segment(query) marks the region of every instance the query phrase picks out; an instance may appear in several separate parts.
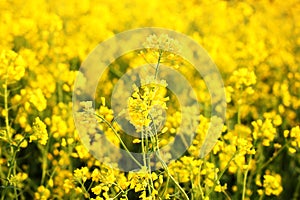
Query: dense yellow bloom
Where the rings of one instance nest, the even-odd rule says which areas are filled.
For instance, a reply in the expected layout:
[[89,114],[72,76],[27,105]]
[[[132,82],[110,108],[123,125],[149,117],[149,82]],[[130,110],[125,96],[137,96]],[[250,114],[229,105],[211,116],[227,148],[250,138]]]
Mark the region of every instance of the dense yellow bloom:
[[43,186],[39,186],[37,190],[37,192],[35,192],[34,197],[35,195],[35,199],[40,200],[45,200],[49,199],[50,195],[51,195],[50,190],[46,188]]
[[[256,193],[273,198],[292,198],[297,195],[294,179],[287,180],[291,173],[284,170],[281,163],[285,161],[285,168],[291,168],[298,162],[300,143],[299,119],[300,97],[299,49],[300,41],[300,5],[295,0],[227,1],[220,0],[208,1],[146,1],[126,0],[122,3],[108,0],[99,1],[94,0],[38,1],[0,1],[0,143],[0,198],[5,199],[17,198],[22,199],[117,199],[126,200],[140,197],[145,200],[162,198],[171,199],[183,199],[180,192],[165,170],[133,172],[126,173],[105,167],[93,158],[81,141],[93,142],[93,145],[85,145],[93,151],[100,151],[106,144],[101,144],[101,137],[107,137],[119,152],[120,142],[111,129],[86,114],[82,116],[83,134],[76,131],[72,115],[72,94],[75,79],[78,74],[79,95],[86,95],[82,89],[90,82],[83,71],[77,71],[89,53],[96,45],[117,33],[134,28],[153,26],[171,29],[187,35],[203,46],[218,67],[225,84],[227,105],[226,129],[211,153],[204,160],[199,160],[199,150],[209,127],[215,126],[210,123],[210,98],[205,84],[190,64],[180,58],[184,45],[165,34],[151,35],[141,44],[146,48],[131,52],[112,63],[99,83],[95,105],[102,105],[94,111],[92,102],[84,102],[81,107],[98,114],[109,122],[114,122],[113,126],[122,137],[123,132],[117,125],[109,97],[120,77],[132,68],[154,62],[161,56],[160,62],[170,66],[185,76],[197,93],[200,110],[190,107],[184,112],[178,112],[178,103],[165,85],[153,78],[143,79],[129,99],[123,99],[128,88],[122,88],[116,99],[127,103],[127,117],[139,131],[153,124],[162,126],[159,132],[159,147],[165,147],[173,139],[180,128],[187,132],[193,132],[196,123],[197,129],[192,144],[181,158],[167,166],[171,175],[193,199],[239,199],[244,191],[246,199],[257,199]],[[141,146],[141,139],[131,140],[125,145],[137,147]],[[35,147],[32,141],[39,142],[37,152],[27,152]],[[166,120],[162,119],[167,106],[169,111]],[[273,169],[282,174],[269,173],[267,169]],[[225,174],[220,180],[218,169]],[[185,94],[185,89],[178,83],[178,87]],[[241,190],[246,179],[246,191]],[[189,100],[190,94],[180,96]],[[293,170],[295,177],[299,175],[299,171]],[[51,136],[51,145],[45,145]],[[286,149],[291,153],[282,156]],[[87,167],[75,169],[82,165]],[[129,42],[135,38],[127,38]],[[226,185],[234,186],[226,189]]]
[[233,75],[229,78],[230,82],[234,83],[235,87],[235,89],[247,89],[244,87],[247,87],[255,84],[256,82],[256,76],[254,72],[249,70],[250,69],[245,68],[241,68],[233,72]]
[[220,185],[218,185],[215,187],[215,191],[218,192],[223,192],[227,190],[227,184],[222,185],[224,186]]
[[75,186],[74,185],[70,179],[65,179],[63,185],[64,188],[66,193],[68,194],[70,191],[70,190],[74,189]]
[[17,175],[12,175],[9,180],[9,182],[13,185],[17,187],[21,187],[24,183],[23,182],[28,178],[28,174],[21,172],[19,173],[15,174]]
[[20,80],[25,74],[25,68],[27,65],[23,58],[15,52],[11,50],[2,50],[0,53],[0,80],[7,81],[8,85],[9,83],[13,83],[16,81]]
[[159,118],[162,116],[158,115],[159,109],[167,109],[166,103],[169,98],[164,96],[164,90],[167,85],[165,81],[158,81],[154,79],[154,76],[149,76],[147,80],[142,80],[140,88],[134,86],[134,92],[128,100],[128,107],[129,121],[136,127],[137,131],[141,131],[144,127],[148,127],[152,121],[157,126],[160,122]]
[[40,144],[44,145],[46,144],[48,139],[48,135],[45,123],[42,121],[41,121],[39,117],[36,117],[34,122],[33,125],[33,133],[34,134],[30,135],[30,142],[37,140]]
[[277,196],[281,193],[283,189],[281,185],[281,176],[278,174],[271,175],[267,174],[262,177],[264,177],[263,186],[265,190],[265,194],[269,196],[271,195],[275,195]]
[[79,169],[76,169],[74,172],[74,176],[76,179],[76,180],[84,182],[90,177],[89,171],[88,167],[83,167]]
[[284,133],[284,137],[286,138],[290,137],[291,141],[291,145],[288,149],[291,154],[296,153],[296,149],[299,149],[300,147],[300,130],[299,126],[295,126],[297,127],[293,127],[289,132],[289,130],[285,130]]
[[252,122],[252,125],[254,128],[252,135],[253,133],[253,138],[256,140],[261,138],[263,140],[262,142],[264,146],[269,146],[272,141],[273,141],[276,136],[276,130],[272,123],[273,122],[269,119],[267,119],[263,122],[262,120],[259,120]]
[[163,49],[167,51],[177,51],[179,50],[179,46],[178,41],[174,40],[174,39],[169,37],[167,34],[163,34],[159,36],[158,36],[154,34],[148,37],[147,37],[146,41],[144,44],[144,45],[146,48],[150,48],[158,50]]
[[102,187],[101,185],[98,185],[96,186],[91,189],[94,194],[99,195],[101,193]]
[[42,90],[39,87],[38,89],[31,91],[30,92],[29,97],[29,101],[36,107],[38,111],[42,111],[46,109],[47,105],[47,101],[43,94]]

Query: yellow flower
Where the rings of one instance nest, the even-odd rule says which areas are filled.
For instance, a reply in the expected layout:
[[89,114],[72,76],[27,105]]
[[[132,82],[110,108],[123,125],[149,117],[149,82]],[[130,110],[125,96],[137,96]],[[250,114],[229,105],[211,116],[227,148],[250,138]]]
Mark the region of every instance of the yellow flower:
[[227,185],[226,182],[223,186],[221,185],[217,185],[214,190],[217,192],[223,192],[227,189]]
[[17,174],[13,176],[13,175],[9,178],[9,182],[13,185],[18,187],[22,187],[23,185],[23,183],[22,182],[26,180],[28,178],[28,174],[21,172],[17,173]]
[[16,142],[16,143],[20,145],[20,147],[25,148],[28,146],[28,143],[26,139],[24,139],[24,136],[20,134],[16,134],[14,137],[14,138]]
[[268,119],[267,118],[264,122],[261,120],[259,120],[252,122],[252,126],[254,127],[253,133],[253,137],[255,140],[261,138],[262,138],[263,141],[262,142],[264,146],[270,146],[270,142],[274,142],[273,141],[275,138],[276,134],[276,130],[272,123],[272,120]]
[[37,190],[37,192],[35,192],[35,199],[40,200],[45,200],[49,199],[50,195],[51,194],[49,189],[48,189],[43,186],[39,186]]
[[177,40],[174,39],[170,37],[166,34],[162,34],[159,36],[158,36],[155,34],[148,36],[145,43],[144,44],[145,48],[148,48],[158,50],[163,50],[169,52],[175,53],[176,54],[180,52],[180,48],[181,48]]
[[283,190],[282,186],[281,185],[281,176],[279,174],[269,175],[271,174],[267,174],[262,177],[264,177],[263,186],[265,190],[265,194],[269,196],[272,195],[279,196],[279,195]]
[[248,68],[241,68],[233,72],[233,76],[230,77],[230,81],[234,83],[235,83],[235,88],[238,89],[247,89],[244,87],[248,87],[255,84],[256,82],[256,76],[254,72],[249,70]]
[[291,144],[292,144],[292,146],[300,148],[300,128],[299,126],[295,126],[297,127],[294,127],[291,129],[290,136],[293,140]]
[[84,182],[88,179],[90,175],[89,176],[89,171],[88,167],[83,167],[79,169],[76,169],[74,172],[74,176],[76,179],[76,180],[80,181],[82,180]]
[[100,194],[102,190],[102,186],[100,185],[98,185],[96,186],[91,189],[92,191],[95,195],[99,195]]
[[146,80],[142,80],[141,83],[142,87],[138,88],[134,85],[134,92],[128,100],[128,105],[129,121],[136,127],[137,131],[141,131],[144,127],[148,127],[152,121],[157,127],[161,121],[160,117],[162,113],[157,109],[159,108],[163,109],[167,109],[166,103],[169,99],[168,97],[164,97],[165,92],[164,91],[167,85],[165,81],[159,81],[155,80],[154,76],[149,76]]
[[39,117],[36,117],[34,122],[33,125],[33,134],[28,138],[30,138],[30,142],[37,140],[40,144],[45,145],[47,142],[48,138],[48,134],[47,132],[45,123],[42,121],[41,121]]
[[9,85],[9,83],[13,83],[16,81],[20,80],[25,74],[25,68],[27,64],[26,63],[20,55],[19,55],[15,52],[11,50],[2,50],[0,54],[0,80],[6,80]]
[[87,149],[84,145],[80,144],[76,146],[75,149],[77,153],[78,154],[74,154],[74,157],[78,157],[82,159],[90,157],[90,155]]
[[134,144],[141,143],[141,140],[139,139],[134,139],[133,142]]
[[68,194],[69,193],[72,188],[73,190],[75,186],[74,185],[70,179],[65,179],[63,184],[63,188],[64,188],[66,193]]
[[94,169],[91,175],[92,179],[92,181],[99,182],[101,178],[101,174],[99,170],[100,169],[95,168],[97,169]]
[[46,109],[47,105],[47,101],[41,89],[39,88],[37,89],[36,89],[30,92],[29,101],[30,102],[36,107],[38,111],[42,111]]

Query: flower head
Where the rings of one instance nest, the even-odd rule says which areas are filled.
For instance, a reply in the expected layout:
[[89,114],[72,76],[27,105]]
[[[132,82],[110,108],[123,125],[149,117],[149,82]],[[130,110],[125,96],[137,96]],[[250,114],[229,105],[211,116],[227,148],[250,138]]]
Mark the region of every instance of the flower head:
[[30,135],[30,142],[35,141],[33,140],[38,140],[39,143],[43,145],[45,145],[47,142],[48,138],[48,134],[47,132],[45,123],[42,121],[41,121],[39,117],[36,117],[34,122],[33,125],[33,133],[34,134]]

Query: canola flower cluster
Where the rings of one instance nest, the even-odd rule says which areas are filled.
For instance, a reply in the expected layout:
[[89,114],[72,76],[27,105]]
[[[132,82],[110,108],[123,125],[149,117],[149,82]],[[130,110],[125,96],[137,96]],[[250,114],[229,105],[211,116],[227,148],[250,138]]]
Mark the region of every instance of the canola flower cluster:
[[[121,2],[88,0],[46,1],[42,0],[30,1],[5,0],[0,2],[0,199],[119,199],[123,200],[186,199],[299,199],[300,195],[300,30],[300,5],[297,0],[275,1],[264,0],[226,1],[221,0],[205,1],[133,1],[126,0]],[[104,75],[97,90],[95,113],[100,116],[98,130],[102,135],[89,128],[87,138],[80,138],[74,124],[72,113],[72,93],[76,76],[83,76],[78,70],[90,51],[100,42],[115,34],[129,29],[150,26],[157,26],[175,30],[190,36],[207,50],[221,72],[225,85],[227,105],[226,120],[222,135],[209,155],[200,160],[198,153],[210,125],[210,98],[205,83],[190,64],[171,53],[155,51],[162,47],[180,53],[179,42],[165,35],[145,37],[145,46],[149,48],[144,52],[131,52],[116,60]],[[129,119],[134,127],[141,131],[146,126],[152,125],[151,113],[157,104],[169,113],[165,121],[159,120],[161,129],[151,135],[149,141],[126,136],[114,121],[109,97],[115,84],[127,69],[146,64],[144,62],[169,64],[185,76],[195,90],[200,109],[197,117],[191,109],[185,114],[178,111],[178,99],[164,87],[149,84],[138,86],[128,102]],[[181,157],[165,166],[161,161],[162,169],[150,171],[150,162],[146,158],[139,171],[123,172],[100,162],[91,155],[82,140],[90,142],[89,149],[95,151],[100,148],[98,143],[104,135],[117,147],[127,146],[129,151],[146,153],[164,146],[174,139],[179,129],[189,131],[188,127],[181,127],[182,120],[198,123],[192,143]],[[82,107],[91,108],[90,102],[83,102]],[[156,73],[152,74],[152,82],[160,72],[158,67]]]

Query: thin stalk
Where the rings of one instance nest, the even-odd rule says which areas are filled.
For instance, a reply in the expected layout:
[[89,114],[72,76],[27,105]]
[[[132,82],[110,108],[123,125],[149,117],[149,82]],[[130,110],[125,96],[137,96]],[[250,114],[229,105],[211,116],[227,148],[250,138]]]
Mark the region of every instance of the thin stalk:
[[295,186],[295,191],[293,195],[293,200],[295,200],[299,199],[300,184],[300,175],[298,178],[298,182],[296,188]]
[[9,119],[9,114],[8,110],[9,112],[8,105],[8,97],[9,93],[8,92],[7,85],[8,83],[6,78],[6,81],[4,85],[4,101],[5,113],[6,111],[5,115],[5,119],[6,131],[6,136],[9,142],[11,142],[10,132]]
[[208,193],[208,197],[214,189],[216,185],[220,180],[221,178],[228,168],[232,160],[236,157],[237,153],[237,150],[230,159],[223,170],[222,171],[218,177],[216,181],[214,181],[214,184],[210,191]]
[[[152,134],[156,136],[155,137],[151,138],[155,140],[156,148],[156,155],[158,159],[161,163],[164,169],[167,173],[168,178],[167,181],[168,182],[169,182],[169,178],[173,181],[176,186],[182,194],[185,200],[189,200],[189,198],[185,191],[184,190],[174,178],[170,173],[168,167],[161,157],[160,154],[158,141],[158,137],[157,134],[156,134]],[[152,116],[150,116],[151,120],[152,120],[155,132],[156,133],[157,133],[157,130],[153,120]],[[165,192],[165,190],[163,193],[163,197]]]
[[84,193],[84,197],[89,199],[90,200],[91,198],[89,193],[86,189],[83,182],[80,180],[80,182],[79,182]]
[[163,53],[162,51],[159,51],[159,55],[157,63],[155,70],[155,79],[157,79],[159,68],[159,66]]
[[126,200],[128,200],[127,193],[128,189],[126,192],[121,188],[123,187],[121,187],[117,184],[116,183],[112,183],[112,185],[116,186],[119,190],[120,188],[120,192],[116,195],[114,196],[116,197],[112,198],[113,200],[119,197],[119,196],[122,192],[124,194],[124,198],[126,198]]
[[144,129],[143,131],[142,129],[141,134],[141,143],[142,147],[143,161],[143,165],[146,166],[147,165],[146,160],[145,145],[145,144]]
[[39,148],[41,149],[43,153],[42,154],[43,158],[42,159],[42,172],[41,185],[44,185],[46,176],[46,172],[48,171],[46,171],[48,167],[48,161],[47,154],[49,147],[49,141],[48,141],[45,149],[41,147]]
[[259,170],[261,170],[268,166],[284,149],[289,145],[289,143],[285,143],[284,146],[280,147],[282,148],[280,149],[275,153],[273,155],[270,159],[259,168]]
[[141,132],[142,136],[141,134],[142,140],[141,142],[142,146],[142,152],[143,156],[144,168],[145,166],[147,170],[150,178],[148,179],[147,180],[148,183],[147,186],[149,194],[153,193],[151,191],[151,186],[153,186],[153,184],[151,185],[152,180],[151,173],[151,169],[150,162],[151,161],[147,162],[148,161],[147,156],[149,144],[148,143],[148,138],[145,133],[145,132],[144,128]]
[[260,196],[259,200],[263,200],[265,195],[264,193]]
[[[154,185],[153,180],[151,174],[152,174],[151,167],[151,160],[149,155],[147,158],[148,165],[148,169],[150,176],[150,180],[151,188],[154,189]],[[149,141],[148,140],[148,136],[146,139],[147,145],[145,146],[150,147],[148,145]],[[148,153],[148,150],[147,151]]]
[[[10,155],[12,155],[12,156],[9,161],[9,168],[7,176],[8,181],[13,173],[14,176],[16,173],[15,161],[16,157],[16,152],[12,144],[11,136],[11,132],[9,122],[9,113],[8,102],[8,98],[9,94],[7,86],[8,86],[8,83],[7,78],[4,85],[4,108],[6,113],[5,114],[5,121],[6,131],[6,135],[8,142],[10,145]],[[14,188],[14,194],[17,199],[17,191],[15,186]],[[7,190],[5,189],[4,193],[1,199],[4,200]],[[6,185],[7,187],[9,184],[9,182],[7,182]]]
[[240,109],[241,111],[240,106],[241,105],[238,105],[237,119],[237,124],[241,124]]
[[251,154],[249,162],[248,167],[245,172],[244,176],[243,185],[242,200],[246,199],[245,198],[246,190],[247,178],[249,170],[249,166],[251,163],[252,159],[252,155]]
[[200,194],[202,199],[204,199],[204,194],[203,190],[201,186],[201,175],[202,165],[205,165],[206,160],[204,160],[203,163],[202,162],[199,166],[198,172],[199,186]]
[[231,198],[227,192],[225,191],[223,191],[223,194],[226,196],[227,200],[231,200]]
[[184,199],[187,200],[189,200],[189,198],[185,191],[184,190],[180,185],[174,178],[170,173],[168,167],[165,162],[161,159],[159,152],[158,150],[156,153],[157,157],[161,163],[164,169],[167,173],[167,174],[169,177],[174,183],[179,190],[182,194]]
[[[150,117],[152,121],[154,129],[154,134],[151,134],[151,141],[153,145],[154,143],[156,148],[153,148],[155,152],[156,151],[157,151],[159,155],[159,141],[157,131],[157,129],[155,125],[153,117],[150,114]],[[170,178],[168,177],[170,176],[167,176],[166,185],[163,189],[163,191],[161,195],[163,197],[164,197],[168,187]]]
[[111,124],[103,117],[95,113],[91,113],[98,117],[107,124],[108,127],[111,128],[116,137],[118,138],[121,144],[132,160],[141,168],[144,166],[137,160],[136,159],[130,152],[129,150],[117,132]]

